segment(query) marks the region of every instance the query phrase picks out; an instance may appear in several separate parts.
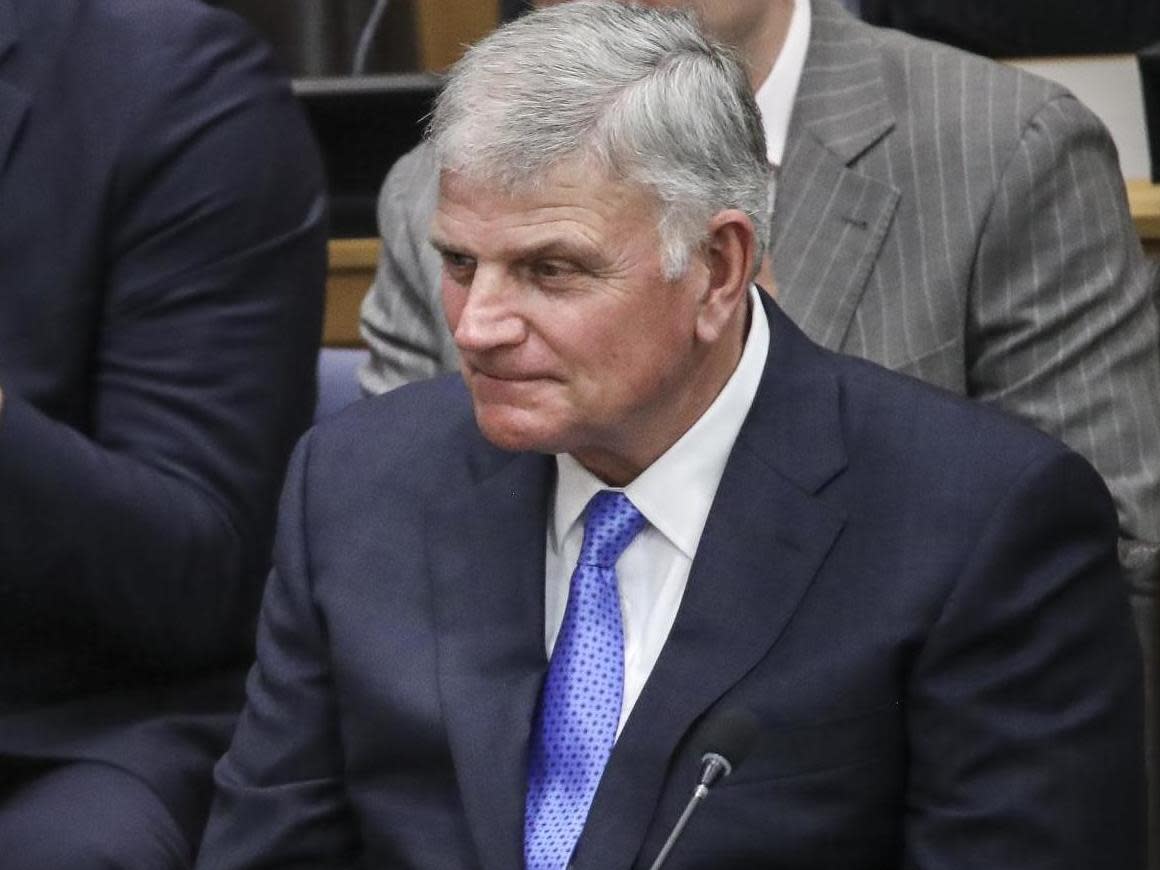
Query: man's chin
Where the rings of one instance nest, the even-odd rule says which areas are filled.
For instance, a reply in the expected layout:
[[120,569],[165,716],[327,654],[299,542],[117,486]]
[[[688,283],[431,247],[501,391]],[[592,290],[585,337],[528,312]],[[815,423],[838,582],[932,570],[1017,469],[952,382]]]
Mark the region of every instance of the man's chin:
[[503,450],[514,452],[529,452],[552,453],[559,452],[556,448],[556,439],[551,438],[545,431],[526,415],[510,409],[499,409],[476,405],[475,410],[476,421],[482,434],[490,443]]

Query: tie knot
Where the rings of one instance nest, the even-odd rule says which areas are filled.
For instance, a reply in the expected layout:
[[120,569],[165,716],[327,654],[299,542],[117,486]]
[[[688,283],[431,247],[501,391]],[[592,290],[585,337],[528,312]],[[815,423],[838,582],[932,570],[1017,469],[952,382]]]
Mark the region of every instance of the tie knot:
[[585,525],[584,538],[579,559],[579,564],[589,564],[612,569],[620,556],[645,523],[644,517],[623,493],[604,490],[597,493],[588,504]]

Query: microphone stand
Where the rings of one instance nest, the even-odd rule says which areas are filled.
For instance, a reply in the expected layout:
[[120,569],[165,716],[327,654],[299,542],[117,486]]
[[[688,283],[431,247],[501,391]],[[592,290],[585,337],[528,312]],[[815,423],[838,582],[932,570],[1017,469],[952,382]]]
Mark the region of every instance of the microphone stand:
[[652,864],[649,870],[659,870],[673,848],[692,815],[708,795],[711,787],[719,780],[730,775],[733,767],[727,759],[718,753],[708,752],[702,758],[702,767],[699,781],[691,797],[661,850]]

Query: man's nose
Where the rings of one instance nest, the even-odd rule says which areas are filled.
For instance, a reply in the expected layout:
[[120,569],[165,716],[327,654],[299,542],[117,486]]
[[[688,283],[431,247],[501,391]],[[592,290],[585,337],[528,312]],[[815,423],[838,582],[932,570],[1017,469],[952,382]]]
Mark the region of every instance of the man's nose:
[[457,347],[462,351],[481,352],[504,346],[518,345],[526,337],[526,323],[517,307],[518,291],[512,278],[501,269],[481,266],[476,269],[453,335]]

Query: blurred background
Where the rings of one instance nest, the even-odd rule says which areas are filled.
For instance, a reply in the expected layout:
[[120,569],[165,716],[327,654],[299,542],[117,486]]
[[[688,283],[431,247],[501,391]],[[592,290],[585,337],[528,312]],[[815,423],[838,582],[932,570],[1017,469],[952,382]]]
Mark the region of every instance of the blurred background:
[[459,56],[463,47],[491,30],[500,19],[513,15],[524,5],[521,0],[344,0],[213,0],[213,4],[234,10],[252,22],[273,45],[283,65],[292,77],[322,77],[351,75],[362,37],[366,42],[364,73],[371,74],[443,70]]
[[[332,233],[339,238],[375,237],[375,197],[384,175],[394,161],[418,141],[440,76],[462,53],[464,48],[530,5],[530,0],[207,0],[245,16],[270,43],[303,102],[320,141],[332,184]],[[1065,85],[1098,113],[1113,135],[1126,179],[1160,180],[1160,46],[1146,50],[1160,40],[1160,0],[891,0],[841,0],[870,23],[896,27],[1010,62]]]

